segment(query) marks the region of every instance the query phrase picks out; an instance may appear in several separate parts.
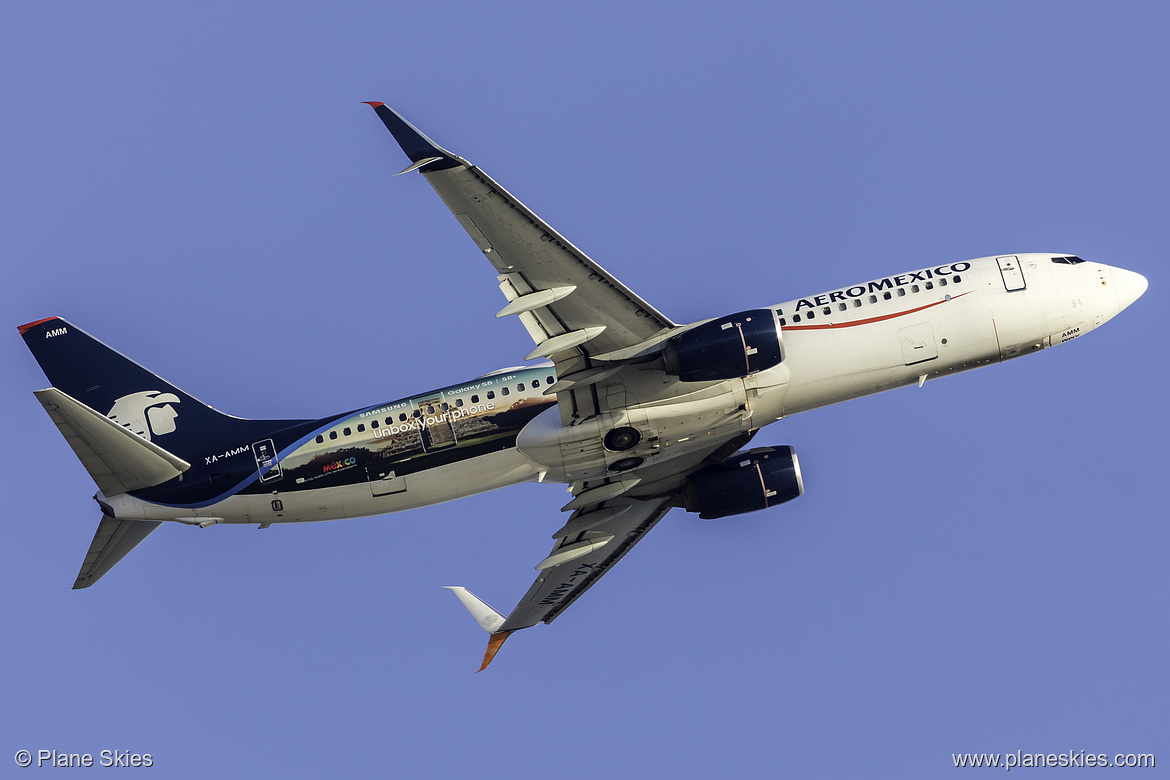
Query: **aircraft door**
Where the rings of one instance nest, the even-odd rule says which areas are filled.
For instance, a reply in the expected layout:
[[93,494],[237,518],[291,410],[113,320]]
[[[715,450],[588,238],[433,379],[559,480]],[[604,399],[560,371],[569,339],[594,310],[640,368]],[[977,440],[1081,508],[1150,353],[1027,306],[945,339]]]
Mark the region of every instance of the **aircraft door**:
[[420,422],[422,444],[424,451],[429,452],[451,447],[457,445],[457,440],[452,423],[448,406],[440,396],[430,399],[414,402],[416,419]]
[[1023,290],[1026,289],[1026,284],[1021,266],[1016,256],[1003,256],[997,258],[997,261],[1006,291],[1010,292]]
[[254,443],[251,447],[262,483],[273,482],[282,478],[282,471],[274,444],[273,439],[267,439],[262,441]]

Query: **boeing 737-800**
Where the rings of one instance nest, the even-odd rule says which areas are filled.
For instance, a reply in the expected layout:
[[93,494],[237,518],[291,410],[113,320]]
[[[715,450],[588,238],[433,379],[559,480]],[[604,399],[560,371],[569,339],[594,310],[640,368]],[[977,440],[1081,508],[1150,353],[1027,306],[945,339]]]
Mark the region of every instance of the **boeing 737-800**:
[[52,386],[35,394],[99,487],[95,497],[103,515],[74,587],[89,587],[162,523],[259,525],[328,520],[395,512],[528,481],[566,485],[572,494],[534,583],[510,614],[501,614],[461,587],[453,591],[490,636],[482,670],[512,631],[552,620],[606,573],[674,506],[713,519],[776,506],[804,493],[798,456],[790,445],[746,448],[762,427],[796,413],[1022,356],[1072,340],[1102,325],[1140,297],[1148,284],[1140,274],[1062,253],[1020,253],[938,264],[699,322],[678,325],[609,274],[477,167],[439,146],[383,103],[370,103],[411,162],[402,173],[417,171],[431,184],[496,273],[506,303],[496,317],[516,317],[535,344],[524,359],[542,362],[316,420],[255,420],[232,417],[209,407],[58,317],[18,328]]

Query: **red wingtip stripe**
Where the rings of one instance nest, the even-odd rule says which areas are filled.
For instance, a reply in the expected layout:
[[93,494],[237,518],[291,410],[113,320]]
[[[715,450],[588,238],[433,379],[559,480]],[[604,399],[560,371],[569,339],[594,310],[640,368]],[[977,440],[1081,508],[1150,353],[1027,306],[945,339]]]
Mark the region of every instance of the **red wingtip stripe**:
[[481,666],[477,673],[482,671],[487,668],[504,642],[513,631],[505,631],[503,632],[495,633],[490,636],[488,646]]
[[376,109],[385,105],[383,102],[375,101],[364,101],[362,102],[368,105],[375,109]]
[[33,328],[44,323],[59,319],[58,317],[50,317],[18,326],[18,330],[21,335]]

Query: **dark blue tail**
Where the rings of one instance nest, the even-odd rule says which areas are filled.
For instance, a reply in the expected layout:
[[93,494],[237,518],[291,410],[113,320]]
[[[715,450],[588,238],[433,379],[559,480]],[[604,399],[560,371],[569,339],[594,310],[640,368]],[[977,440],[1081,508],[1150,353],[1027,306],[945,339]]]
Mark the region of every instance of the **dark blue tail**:
[[19,331],[53,387],[138,434],[174,455],[194,463],[201,462],[203,455],[219,451],[230,443],[247,442],[303,421],[289,420],[249,420],[226,415],[199,401],[61,318],[50,318],[18,327]]

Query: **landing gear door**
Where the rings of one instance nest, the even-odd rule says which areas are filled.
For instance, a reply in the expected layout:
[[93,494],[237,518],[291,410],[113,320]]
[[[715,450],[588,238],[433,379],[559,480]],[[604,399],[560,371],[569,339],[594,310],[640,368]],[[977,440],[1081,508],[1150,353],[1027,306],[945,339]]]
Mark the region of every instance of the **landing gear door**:
[[273,440],[267,439],[251,445],[260,478],[261,483],[275,482],[282,477],[282,470],[277,455]]

